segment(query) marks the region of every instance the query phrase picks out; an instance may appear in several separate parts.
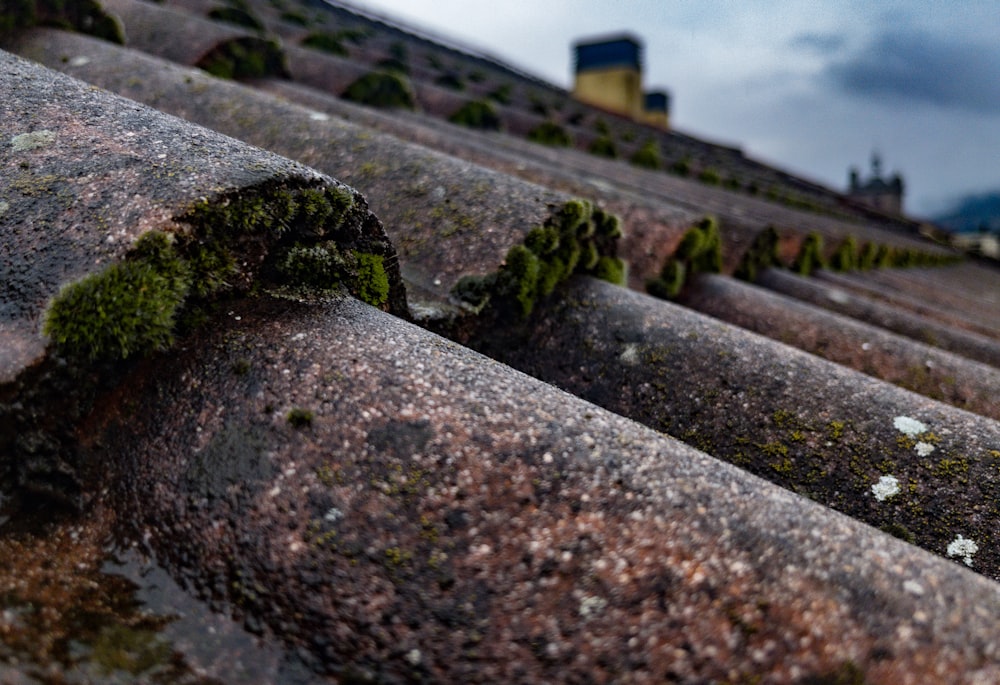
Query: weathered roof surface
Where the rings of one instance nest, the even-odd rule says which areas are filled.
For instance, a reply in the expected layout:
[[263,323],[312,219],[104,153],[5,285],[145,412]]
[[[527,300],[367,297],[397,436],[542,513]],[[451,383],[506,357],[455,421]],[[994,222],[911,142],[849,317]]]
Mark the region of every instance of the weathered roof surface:
[[802,303],[792,298],[722,276],[703,274],[687,285],[678,300],[680,304],[706,314],[924,395],[1000,421],[1000,406],[996,401],[1000,388],[1000,369],[928,345],[869,324]]
[[[237,304],[175,354],[152,365],[90,424],[92,455],[110,465],[123,489],[121,505],[176,575],[250,620],[259,620],[307,653],[318,670],[367,682],[568,682],[583,678],[689,682],[759,676],[785,683],[812,677],[862,677],[871,682],[985,682],[998,677],[996,623],[1000,597],[994,584],[684,446],[368,307],[349,301],[308,304],[263,300]],[[142,409],[126,416],[120,407],[133,403]]]
[[[504,358],[579,393],[578,399],[355,301],[275,288],[276,261],[266,261],[222,307],[200,312],[206,325],[180,338],[174,350],[117,367],[128,383],[96,385],[57,436],[79,458],[87,509],[72,525],[52,521],[48,534],[0,539],[0,585],[14,593],[11,612],[44,605],[48,632],[17,625],[16,639],[71,640],[85,656],[92,636],[73,633],[73,616],[93,610],[86,587],[107,588],[98,571],[103,536],[114,530],[211,604],[185,599],[187,639],[206,646],[182,682],[205,663],[239,663],[253,639],[218,613],[232,612],[280,660],[297,653],[309,674],[270,669],[259,680],[407,681],[597,681],[990,682],[1000,679],[996,622],[998,555],[994,529],[1000,428],[990,420],[955,410],[672,305],[583,279],[556,291],[534,319],[507,318],[490,303],[477,318],[425,320]],[[56,32],[24,32],[10,43],[54,65],[281,151],[361,185],[399,243],[411,282],[440,304],[460,273],[494,271],[512,244],[530,267],[522,237],[580,186],[631,210],[630,226],[656,215],[643,240],[676,241],[680,218],[715,208],[736,235],[751,236],[775,216],[794,234],[817,222],[839,237],[854,229],[881,239],[880,228],[775,207],[767,201],[500,136],[460,132],[416,115],[382,117],[378,126],[439,149],[437,153],[370,130],[379,117],[350,113],[354,126],[336,118],[349,109],[297,86],[265,84],[308,105],[297,106],[154,59]],[[588,397],[937,553],[937,557],[776,487],[669,438],[587,403]],[[394,53],[395,28],[351,54],[352,64],[370,64]],[[687,140],[707,160],[725,159],[741,170],[753,165],[737,152]],[[293,246],[282,241],[270,255],[321,244],[301,225]],[[102,619],[136,625],[136,616],[98,606]],[[36,424],[18,449],[47,450]],[[433,78],[433,60],[423,53],[414,80]],[[508,115],[531,101],[520,87]],[[327,252],[297,272],[337,260]],[[758,178],[781,179],[781,172],[761,167]],[[829,209],[837,195],[813,188]],[[79,577],[69,572],[75,553],[83,559]],[[330,193],[345,188],[315,173]],[[395,264],[390,246],[383,244],[386,270]],[[787,191],[808,185],[787,177]],[[53,581],[69,592],[45,593]],[[131,569],[143,593],[151,586]],[[597,222],[572,227],[587,234]]]
[[[542,304],[532,319],[521,326],[489,327],[469,342],[476,349],[610,410],[681,438],[716,456],[943,555],[958,534],[984,541],[974,567],[992,578],[1000,575],[1000,551],[995,545],[996,494],[1000,488],[1000,423],[956,409],[670,303],[589,279],[581,279],[559,297]],[[901,484],[898,496],[882,503],[871,488],[884,476],[892,476]]]
[[894,306],[850,293],[838,285],[831,286],[824,275],[817,279],[807,279],[779,270],[768,270],[759,276],[757,284],[819,307],[838,312],[945,350],[1000,368],[1000,347],[996,340],[983,335],[955,327],[898,306]]

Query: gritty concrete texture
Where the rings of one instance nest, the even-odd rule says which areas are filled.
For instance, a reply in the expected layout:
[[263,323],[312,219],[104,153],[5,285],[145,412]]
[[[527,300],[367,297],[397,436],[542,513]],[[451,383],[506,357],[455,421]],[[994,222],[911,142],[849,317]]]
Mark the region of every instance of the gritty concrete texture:
[[747,682],[991,682],[1000,676],[996,623],[1000,602],[997,585],[944,561],[353,300],[300,303],[264,299],[236,304],[177,354],[147,363],[124,393],[102,407],[87,427],[87,450],[109,468],[116,510],[132,520],[132,531],[183,583],[228,609],[254,630],[279,634],[319,671],[354,682]]
[[995,367],[1000,368],[1000,345],[996,340],[983,335],[944,324],[926,315],[926,310],[920,314],[899,306],[873,300],[829,283],[826,276],[816,279],[805,278],[780,270],[768,270],[759,275],[757,284],[801,301],[843,314],[864,322],[881,327],[916,340]]
[[762,288],[722,276],[702,274],[687,285],[677,300],[679,304],[889,382],[921,394],[1000,421],[1000,407],[995,400],[1000,394],[1000,370],[887,331],[798,301]]
[[[944,556],[958,535],[975,540],[979,550],[969,565],[990,578],[1000,576],[1000,549],[994,523],[999,513],[997,495],[1000,490],[1000,423],[945,405],[676,305],[582,278],[538,310],[534,319],[520,327],[491,325],[469,343],[488,354],[581,397],[681,439],[709,453]],[[872,489],[884,475],[898,479],[899,493],[881,502]]]
[[[311,169],[120,98],[8,54],[0,52],[0,120],[10,136],[0,149],[0,194],[5,204],[0,260],[4,276],[0,292],[0,444],[4,469],[15,469],[14,480],[52,491],[73,490],[75,421],[87,411],[93,391],[125,372],[115,357],[137,357],[149,346],[162,347],[185,320],[186,306],[250,291],[261,270],[267,271],[272,247],[334,240],[343,248],[376,255],[385,272],[385,307],[405,316],[406,300],[392,247],[360,194]],[[163,249],[185,260],[172,274],[139,258],[140,236],[161,235]],[[296,203],[330,197],[343,204],[339,213],[314,221],[306,210],[295,216]],[[156,312],[157,337],[146,335],[150,312]]]

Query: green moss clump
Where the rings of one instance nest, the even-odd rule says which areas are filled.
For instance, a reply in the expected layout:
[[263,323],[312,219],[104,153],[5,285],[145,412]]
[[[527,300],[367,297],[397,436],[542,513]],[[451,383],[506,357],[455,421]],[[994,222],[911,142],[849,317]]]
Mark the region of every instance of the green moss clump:
[[718,171],[710,167],[707,167],[698,174],[698,180],[709,185],[720,185],[722,181],[722,177]]
[[592,275],[598,278],[619,286],[625,286],[627,278],[627,264],[619,258],[608,256],[600,256],[591,271]]
[[438,76],[434,82],[436,85],[459,92],[465,90],[465,84],[461,77],[456,74],[448,72]]
[[856,239],[852,236],[847,236],[839,245],[832,256],[829,264],[830,270],[842,272],[854,270],[857,268],[858,256],[858,247]]
[[521,314],[526,317],[530,314],[533,309],[536,295],[539,272],[539,260],[530,250],[522,245],[514,245],[508,252],[505,260],[504,267],[499,274],[497,282],[497,291],[500,296],[513,299],[519,305]]
[[310,245],[295,245],[284,251],[276,263],[276,269],[286,282],[326,289],[337,288],[350,273],[351,266],[340,252],[336,244],[331,241],[326,242]]
[[685,263],[674,259],[668,259],[664,264],[658,278],[647,281],[646,288],[649,294],[662,299],[673,299],[678,296],[687,278],[687,268]]
[[687,156],[676,161],[671,165],[670,170],[673,174],[686,177],[690,175],[691,171],[691,160]]
[[0,33],[38,25],[46,25],[76,31],[103,39],[120,45],[124,44],[124,32],[119,20],[106,12],[99,2],[92,0],[77,0],[73,2],[62,0],[6,0],[0,4]]
[[764,269],[778,265],[778,246],[779,236],[773,226],[769,226],[756,236],[752,244],[742,258],[734,274],[736,278],[751,282],[756,281],[758,273]]
[[369,253],[357,253],[357,274],[354,292],[359,299],[373,306],[381,308],[387,303],[390,290],[388,276],[385,270],[383,256]]
[[309,25],[309,19],[302,13],[295,11],[286,11],[281,13],[280,18],[283,21],[287,23],[305,27]]
[[528,133],[528,140],[555,147],[567,147],[573,144],[572,136],[560,125],[553,121],[544,121]]
[[618,158],[618,152],[614,142],[609,136],[604,135],[597,138],[592,142],[588,148],[588,152],[595,155],[612,159]]
[[331,54],[341,56],[348,56],[349,52],[343,42],[341,35],[337,33],[323,32],[314,32],[307,35],[301,42],[302,46],[319,50]]
[[93,274],[63,288],[46,311],[43,330],[64,353],[92,360],[117,360],[167,347],[172,342],[175,318],[188,293],[190,274],[184,262],[179,258],[166,234],[156,232],[144,235],[124,262],[113,264],[101,272]]
[[287,78],[289,74],[285,61],[285,55],[278,42],[272,39],[243,37],[226,41],[217,46],[194,65],[219,78],[234,79],[248,79],[268,77]]
[[879,249],[876,243],[870,241],[865,243],[860,251],[858,261],[857,268],[861,270],[869,270],[876,267]]
[[244,27],[257,32],[264,32],[265,28],[264,24],[246,8],[227,6],[213,8],[209,11],[208,15],[211,19]]
[[717,220],[710,216],[703,219],[685,233],[672,256],[666,260],[658,277],[647,281],[646,286],[647,292],[662,299],[673,299],[679,294],[688,278],[697,273],[719,273],[722,267],[721,242]]
[[798,255],[792,266],[793,271],[801,275],[808,276],[812,274],[816,269],[822,269],[826,266],[822,251],[823,247],[823,243],[822,236],[815,232],[810,232],[803,241]]
[[618,219],[584,200],[575,199],[565,203],[551,214],[544,225],[530,230],[522,244],[511,247],[501,268],[494,274],[486,276],[465,276],[452,288],[452,295],[477,313],[490,304],[502,312],[510,311],[522,317],[530,315],[537,300],[550,294],[558,284],[576,273],[594,276],[616,284],[624,284],[627,265],[616,257],[617,240],[621,233]]
[[411,110],[415,109],[416,98],[408,81],[402,74],[385,71],[373,71],[361,77],[348,86],[342,95],[345,99],[372,107],[404,109]]
[[456,124],[476,129],[499,131],[501,126],[500,117],[493,105],[486,101],[481,100],[469,101],[450,116],[449,121]]
[[310,426],[314,418],[314,414],[312,411],[300,408],[293,408],[287,413],[286,418],[289,424],[296,428],[304,428]]
[[662,162],[659,145],[653,140],[648,140],[630,157],[629,161],[632,165],[648,169],[657,170],[662,167]]
[[492,100],[503,105],[509,105],[511,102],[511,94],[512,88],[510,84],[504,84],[491,91],[487,96]]

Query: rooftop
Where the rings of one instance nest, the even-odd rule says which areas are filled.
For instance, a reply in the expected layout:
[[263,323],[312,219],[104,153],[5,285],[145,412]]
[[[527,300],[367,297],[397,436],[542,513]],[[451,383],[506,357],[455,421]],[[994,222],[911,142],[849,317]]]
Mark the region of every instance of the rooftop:
[[101,0],[84,17],[38,14],[49,23],[101,28],[105,39],[12,17],[0,43],[0,118],[7,133],[0,177],[0,448],[2,471],[0,680],[19,682],[565,682],[986,683],[1000,681],[998,502],[1000,487],[1000,273],[992,262],[971,259],[925,237],[918,222],[879,211],[713,143],[611,115],[485,57],[336,3]]

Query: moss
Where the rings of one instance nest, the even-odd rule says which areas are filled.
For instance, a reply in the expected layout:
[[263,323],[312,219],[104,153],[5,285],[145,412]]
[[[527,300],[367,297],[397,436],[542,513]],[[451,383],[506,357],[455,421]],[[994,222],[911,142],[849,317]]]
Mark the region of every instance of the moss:
[[502,296],[513,299],[519,306],[521,314],[526,317],[531,313],[535,301],[539,272],[539,260],[530,250],[522,245],[515,245],[509,250],[497,281],[498,293]]
[[490,92],[487,97],[502,105],[509,105],[511,102],[511,96],[512,86],[509,84],[503,84]]
[[294,11],[285,11],[280,14],[281,21],[292,24],[304,27],[308,26],[310,22],[304,14]]
[[556,147],[567,147],[572,145],[573,141],[571,136],[562,126],[555,122],[551,121],[545,121],[538,125],[528,133],[528,139],[534,142]]
[[843,421],[830,421],[827,425],[827,436],[832,441],[838,441],[844,436],[845,424]]
[[718,171],[710,167],[707,167],[698,174],[698,180],[709,185],[720,185],[722,180],[721,176]]
[[878,256],[878,245],[870,241],[864,244],[859,253],[857,268],[861,270],[869,270],[875,268]]
[[825,263],[822,252],[823,246],[823,241],[821,235],[815,232],[810,232],[803,241],[798,255],[792,266],[793,270],[800,275],[809,276],[817,269],[825,268]]
[[140,676],[169,665],[173,656],[173,647],[160,633],[154,630],[130,627],[125,624],[105,626],[98,635],[92,646],[93,650],[91,657],[104,676],[125,673],[135,676]]
[[312,425],[314,414],[312,411],[300,408],[293,408],[287,413],[286,418],[289,424],[295,428],[304,428]]
[[684,235],[674,252],[674,258],[685,262],[690,261],[702,253],[705,248],[708,238],[706,233],[697,226],[688,230]]
[[369,253],[357,253],[357,277],[355,286],[352,290],[359,299],[373,306],[381,308],[388,302],[389,290],[389,279],[384,267],[384,261],[382,256]]
[[75,31],[91,35],[118,44],[124,44],[124,34],[120,21],[112,15],[107,13],[101,5],[94,0],[77,0],[73,2],[66,2],[62,0],[7,0],[0,4],[0,33],[42,24]]
[[685,177],[690,175],[691,171],[691,160],[687,156],[674,162],[670,168],[671,173]]
[[779,236],[773,226],[769,226],[756,236],[753,242],[742,258],[734,274],[735,277],[753,283],[760,271],[778,264],[778,248]]
[[619,258],[607,256],[600,256],[597,262],[593,269],[593,275],[597,278],[619,286],[625,286],[627,279],[627,266],[625,262]]
[[831,270],[842,272],[856,270],[858,261],[858,247],[856,239],[852,236],[847,236],[840,244],[835,251],[830,260],[829,266]]
[[664,264],[658,278],[647,282],[646,289],[649,294],[662,299],[673,299],[677,297],[682,289],[687,277],[687,267],[685,263],[675,259],[668,259]]
[[504,263],[496,273],[486,276],[465,276],[452,288],[452,295],[478,313],[490,303],[501,311],[509,310],[522,317],[530,315],[538,298],[548,296],[559,283],[575,273],[587,274],[618,284],[625,283],[626,265],[614,255],[620,231],[617,218],[595,207],[587,200],[571,200],[554,210],[543,226],[537,227],[528,232],[522,244],[511,247]]
[[349,53],[343,42],[341,35],[337,33],[323,32],[312,32],[302,39],[301,44],[305,47],[319,50],[330,54],[342,56],[347,56]]
[[373,71],[361,77],[348,86],[342,94],[345,99],[372,107],[406,109],[411,110],[415,108],[416,98],[408,81],[403,75],[386,71]]
[[440,75],[433,81],[437,85],[455,91],[461,91],[465,90],[465,84],[461,77],[456,74],[448,72]]
[[246,8],[225,6],[211,9],[208,14],[211,19],[244,27],[259,32],[264,32],[265,28],[264,24]]
[[657,170],[662,167],[662,161],[660,153],[660,148],[656,141],[652,140],[648,140],[630,157],[629,161],[632,165],[648,169]]
[[226,41],[215,47],[194,65],[219,78],[234,79],[248,79],[268,77],[276,77],[287,78],[289,74],[285,61],[285,55],[278,42],[272,39],[243,37]]
[[591,143],[588,148],[588,152],[595,155],[612,159],[618,158],[618,152],[614,142],[609,136],[600,136]]
[[113,264],[101,272],[93,274],[63,288],[46,311],[43,330],[63,353],[93,360],[103,359],[114,360],[165,348],[172,342],[175,318],[188,293],[190,273],[187,267],[174,250],[169,237],[162,233],[148,233],[142,237],[124,262]]
[[472,128],[484,130],[499,130],[501,122],[496,109],[489,102],[481,100],[475,100],[468,102],[450,116],[448,120],[453,123]]
[[295,245],[283,251],[275,266],[285,282],[325,289],[337,288],[350,275],[351,266],[341,253],[336,244],[331,241],[309,245]]

